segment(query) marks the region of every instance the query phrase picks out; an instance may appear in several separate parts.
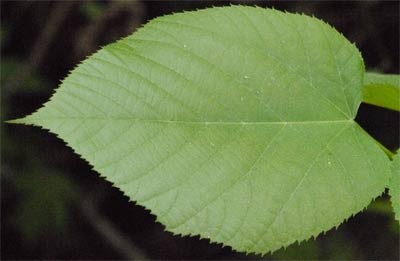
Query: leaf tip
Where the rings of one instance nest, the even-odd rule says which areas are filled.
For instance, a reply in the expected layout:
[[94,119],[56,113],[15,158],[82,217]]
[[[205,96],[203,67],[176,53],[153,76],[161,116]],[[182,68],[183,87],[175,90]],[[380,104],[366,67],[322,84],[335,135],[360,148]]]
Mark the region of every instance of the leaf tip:
[[4,121],[5,123],[10,124],[27,124],[26,117],[22,117],[24,118],[21,118],[9,120]]

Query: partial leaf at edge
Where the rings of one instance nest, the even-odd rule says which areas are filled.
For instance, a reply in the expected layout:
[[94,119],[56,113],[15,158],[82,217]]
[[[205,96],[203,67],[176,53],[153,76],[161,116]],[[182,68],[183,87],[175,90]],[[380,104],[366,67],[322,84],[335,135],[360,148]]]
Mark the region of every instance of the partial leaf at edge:
[[17,122],[41,126],[55,133],[85,159],[103,176],[139,204],[148,208],[167,229],[175,234],[198,235],[245,252],[266,253],[318,234],[340,224],[345,219],[363,209],[372,199],[380,194],[389,181],[389,162],[377,145],[353,120],[361,100],[361,91],[364,69],[362,59],[357,49],[331,27],[315,18],[260,8],[231,6],[164,16],[152,21],[131,36],[104,48],[77,67],[63,82],[50,101],[35,113]]
[[370,72],[365,74],[364,78],[363,97],[363,102],[377,106],[382,107],[393,110],[400,111],[400,76],[398,75],[385,74],[373,73]]
[[392,206],[394,211],[396,220],[400,222],[400,159],[399,150],[396,155],[393,158],[392,164],[391,165],[392,173],[389,185],[389,193],[391,197]]

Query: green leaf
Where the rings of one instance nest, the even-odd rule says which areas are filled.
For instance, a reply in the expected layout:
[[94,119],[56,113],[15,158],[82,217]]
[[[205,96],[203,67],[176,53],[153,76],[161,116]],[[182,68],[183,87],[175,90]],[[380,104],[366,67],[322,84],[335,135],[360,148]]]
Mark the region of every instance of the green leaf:
[[363,102],[393,110],[400,111],[400,76],[396,75],[372,73],[366,73],[365,75],[363,93]]
[[372,199],[381,194],[388,182],[390,170],[389,162],[380,148],[353,120],[361,100],[364,68],[362,59],[357,49],[331,27],[316,18],[261,8],[232,6],[164,16],[151,21],[133,35],[105,47],[78,66],[63,82],[49,102],[35,113],[15,122],[40,126],[56,134],[85,159],[104,177],[126,194],[130,199],[149,209],[166,228],[175,234],[197,235],[245,252],[265,253],[311,237],[338,225],[345,219],[366,207]]
[[396,220],[400,222],[400,161],[399,150],[396,155],[393,158],[392,164],[391,165],[392,173],[389,186],[389,193],[391,197],[392,206],[394,211]]

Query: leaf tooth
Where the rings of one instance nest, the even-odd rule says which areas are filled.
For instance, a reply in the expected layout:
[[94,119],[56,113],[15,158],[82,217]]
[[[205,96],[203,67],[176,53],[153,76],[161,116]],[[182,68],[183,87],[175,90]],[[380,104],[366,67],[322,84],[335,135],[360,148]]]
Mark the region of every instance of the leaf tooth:
[[[30,126],[34,126],[39,127],[45,130],[47,130],[54,134],[58,137],[61,138],[54,132],[52,132],[48,129],[33,121],[29,122],[29,118],[30,118],[41,110],[42,110],[49,107],[52,101],[53,103],[55,96],[55,94],[60,90],[66,79],[70,77],[77,69],[86,63],[86,61],[99,53],[103,50],[103,46],[101,46],[101,48],[95,52],[91,54],[86,56],[86,58],[81,61],[73,67],[61,81],[60,79],[60,85],[59,83],[58,88],[55,88],[48,101],[44,103],[41,107],[37,108],[34,112],[22,118],[7,121],[7,123],[18,124],[22,124]],[[71,149],[73,147],[66,143]],[[80,158],[84,159],[79,153]],[[119,40],[118,41],[122,40],[122,38]]]
[[[31,123],[27,125],[34,125],[40,128],[41,129],[54,134],[58,138],[62,140],[66,145],[68,147],[80,158],[89,165],[91,169],[99,175],[99,177],[106,181],[106,182],[111,184],[111,186],[115,188],[122,193],[123,196],[130,202],[134,203],[134,204],[142,207],[152,215],[156,218],[156,222],[160,224],[164,227],[164,230],[170,233],[175,234],[170,231],[166,230],[165,229],[165,225],[158,221],[157,216],[153,211],[145,206],[140,204],[135,200],[133,199],[125,192],[115,185],[115,183],[110,180],[104,175],[99,171],[96,168],[93,164],[84,158],[83,158],[81,154],[76,151],[68,142],[63,139],[56,133],[51,131],[51,130],[40,125],[36,125]],[[193,236],[197,236],[195,235],[190,235]]]
[[[283,248],[285,248],[297,242],[299,244],[300,244],[309,240],[312,239],[316,240],[320,234],[325,235],[327,235],[325,234],[334,228],[329,228],[331,229],[321,229],[319,233],[314,233],[309,237],[305,239],[301,240],[296,240],[290,243],[287,243],[285,244],[281,247],[277,249],[265,252],[261,252],[259,253],[256,251],[253,253],[260,254],[263,256],[269,253],[272,254],[277,251]],[[352,213],[349,217],[342,221],[340,221],[334,226],[336,230],[342,223],[343,223],[348,221],[351,217],[352,218],[359,213],[360,213],[366,209],[371,202],[383,194],[383,192],[376,197],[372,198],[370,203],[366,205],[363,209],[357,212]]]
[[252,255],[255,253],[247,252],[242,252],[234,249],[230,246],[223,243],[224,242],[219,242],[212,239],[213,238],[203,236],[198,234],[188,233],[190,234],[183,234],[181,233],[168,230],[168,228],[164,225],[160,223],[165,228],[164,231],[165,231],[172,234],[173,236],[177,236],[182,238],[184,237],[188,237],[197,238],[201,240],[205,240],[209,242],[211,244],[219,245],[222,248],[228,248],[233,252],[239,253],[241,254],[245,253],[247,257],[247,255]]
[[[340,221],[333,227],[332,227],[328,229],[322,229],[317,233],[313,233],[312,235],[305,239],[301,240],[296,240],[292,242],[284,244],[281,247],[274,249],[266,251],[265,252],[256,250],[254,251],[240,250],[236,250],[231,247],[232,246],[227,246],[220,242],[216,241],[215,242],[212,238],[208,239],[210,243],[213,243],[222,244],[223,247],[228,247],[234,251],[239,253],[243,252],[247,254],[250,254],[261,255],[263,258],[265,255],[272,254],[282,249],[285,249],[291,245],[296,243],[299,245],[304,242],[306,242],[310,240],[316,240],[322,233],[322,235],[326,235],[327,233],[333,229],[337,230],[339,226],[343,223],[348,222],[349,219],[352,218],[359,213],[363,211],[367,208],[369,204],[368,203],[366,207],[365,207],[360,211],[352,213],[349,217],[342,221]],[[382,195],[382,193],[376,197],[371,199],[371,202],[377,198],[378,197]],[[180,233],[176,235],[183,236],[185,236]],[[189,235],[193,237],[193,234]]]

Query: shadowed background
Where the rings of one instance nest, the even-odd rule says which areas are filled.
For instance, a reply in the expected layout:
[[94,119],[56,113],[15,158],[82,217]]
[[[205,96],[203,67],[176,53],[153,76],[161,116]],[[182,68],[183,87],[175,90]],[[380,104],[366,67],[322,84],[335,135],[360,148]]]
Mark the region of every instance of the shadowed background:
[[[169,233],[143,208],[132,203],[117,190],[91,170],[89,166],[53,135],[37,128],[3,124],[4,120],[18,118],[30,113],[39,108],[52,94],[60,82],[76,64],[99,48],[133,32],[148,20],[164,14],[207,7],[234,4],[246,4],[273,7],[277,9],[314,15],[333,25],[362,51],[367,70],[399,74],[399,1],[292,2],[288,1],[273,2],[243,1],[183,1],[179,2],[161,1],[88,1],[18,2],[1,2],[1,205],[1,259],[260,259],[261,256],[241,254],[199,238],[175,237]],[[386,193],[369,206],[367,210],[351,218],[337,229],[333,229],[313,240],[294,245],[261,258],[268,259],[399,259],[399,226],[394,220],[389,198]],[[391,150],[399,148],[399,113],[362,104],[356,119],[370,134]]]

